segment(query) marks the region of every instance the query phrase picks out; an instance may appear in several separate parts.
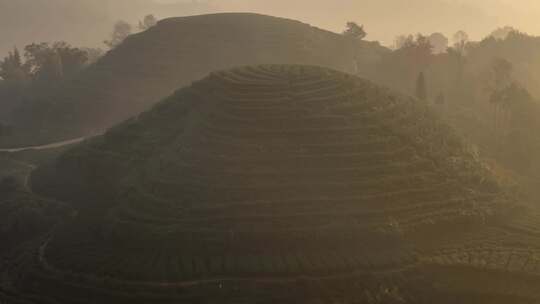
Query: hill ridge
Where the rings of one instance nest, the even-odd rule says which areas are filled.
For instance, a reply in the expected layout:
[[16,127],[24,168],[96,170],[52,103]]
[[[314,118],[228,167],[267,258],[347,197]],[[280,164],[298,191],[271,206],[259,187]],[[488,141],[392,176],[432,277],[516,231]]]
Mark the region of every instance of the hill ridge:
[[343,70],[352,69],[355,49],[360,49],[371,57],[381,54],[385,48],[365,42],[352,43],[341,35],[313,27],[295,20],[250,13],[224,13],[173,18],[164,20],[148,30],[131,36],[76,78],[70,81],[48,96],[37,97],[14,112],[13,135],[0,137],[0,146],[8,147],[42,144],[98,133],[115,124],[147,109],[156,102],[169,95],[175,90],[205,76],[210,72],[237,66],[273,63],[278,64],[313,64]]

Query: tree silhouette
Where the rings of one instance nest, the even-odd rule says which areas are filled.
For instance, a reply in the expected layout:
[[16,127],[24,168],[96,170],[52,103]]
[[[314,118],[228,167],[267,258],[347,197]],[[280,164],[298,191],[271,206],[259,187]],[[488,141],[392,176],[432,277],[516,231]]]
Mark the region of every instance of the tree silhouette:
[[116,47],[122,43],[132,32],[132,26],[128,23],[124,21],[118,21],[114,26],[114,27],[113,31],[111,35],[111,39],[109,40],[103,41],[105,45],[112,49]]
[[63,76],[63,72],[62,61],[58,53],[47,43],[33,43],[26,46],[25,51],[26,64],[32,76],[33,80],[45,83],[50,83],[50,81],[55,81],[60,80]]
[[88,53],[84,50],[77,48],[71,46],[65,42],[55,42],[52,46],[53,51],[57,53],[61,61],[62,65],[62,71],[63,77],[71,77],[82,70],[88,62]]
[[467,33],[465,31],[459,30],[461,31],[456,32],[453,37],[454,47],[457,51],[463,54],[464,54],[467,45],[469,41],[469,37]]
[[364,25],[358,25],[357,23],[353,22],[347,22],[345,31],[343,33],[344,36],[351,38],[360,40],[364,39],[367,35],[367,34],[364,29]]
[[20,54],[17,48],[13,48],[15,49],[7,55],[3,60],[0,60],[0,77],[7,83],[11,85],[18,85],[23,84],[29,79],[29,74],[28,67],[23,64]]
[[419,73],[416,84],[416,96],[419,100],[426,101],[427,99],[427,91],[426,86],[424,73],[422,72]]
[[88,56],[86,52],[78,48],[72,47],[65,42],[56,42],[51,45],[48,43],[30,44],[25,47],[25,57],[26,61],[25,65],[35,80],[56,80],[73,76],[82,70],[85,66],[88,60]]
[[491,33],[490,36],[498,40],[504,40],[512,33],[518,33],[520,32],[516,29],[510,26],[506,26],[504,27],[498,28]]
[[155,16],[151,14],[148,15],[147,14],[141,22],[140,20],[138,26],[139,30],[143,31],[147,30],[152,27],[156,25],[158,21],[157,20]]
[[428,38],[429,41],[433,48],[433,52],[436,54],[442,53],[446,52],[448,47],[449,41],[447,37],[441,33],[432,33]]
[[495,58],[491,63],[489,67],[489,74],[488,81],[486,88],[489,94],[489,101],[493,108],[493,122],[494,126],[493,130],[497,136],[497,141],[500,145],[503,130],[502,129],[507,111],[508,105],[511,101],[515,92],[517,92],[512,85],[512,77],[513,65],[505,59],[501,58]]
[[435,104],[440,105],[444,105],[446,101],[446,97],[445,97],[444,93],[440,92],[435,101]]

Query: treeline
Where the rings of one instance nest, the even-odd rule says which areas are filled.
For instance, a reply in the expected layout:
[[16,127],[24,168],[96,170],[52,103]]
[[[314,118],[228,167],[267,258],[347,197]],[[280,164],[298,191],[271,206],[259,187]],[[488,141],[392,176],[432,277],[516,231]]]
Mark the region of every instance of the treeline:
[[[10,122],[11,114],[27,101],[36,96],[44,96],[58,88],[60,84],[76,76],[84,69],[98,60],[106,52],[99,48],[83,48],[75,47],[64,41],[28,44],[22,50],[16,47],[4,58],[0,60],[0,135],[9,134],[11,129],[6,122]],[[112,49],[118,46],[130,35],[134,32],[134,27],[125,21],[118,21],[114,26],[109,39],[104,41],[107,48]],[[157,24],[157,19],[152,15],[147,15],[139,23],[137,27],[140,31],[146,30]]]
[[[371,69],[358,71],[359,75],[416,97],[430,104],[452,125],[474,144],[484,156],[495,159],[505,166],[523,175],[536,175],[540,168],[540,139],[535,131],[539,126],[540,111],[536,97],[540,92],[540,37],[530,36],[510,27],[504,27],[496,30],[480,42],[470,41],[466,32],[459,31],[449,38],[439,32],[429,35],[401,35],[396,38],[393,48],[375,61]],[[366,35],[362,26],[362,39]]]
[[[58,87],[62,82],[75,76],[91,63],[98,59],[103,54],[99,49],[86,49],[73,47],[64,41],[51,43],[33,43],[26,46],[22,52],[16,47],[3,59],[0,60],[0,107],[2,115],[0,115],[1,120],[9,121],[11,112],[33,96],[46,94],[50,91]],[[9,127],[0,124],[0,135],[9,132]]]

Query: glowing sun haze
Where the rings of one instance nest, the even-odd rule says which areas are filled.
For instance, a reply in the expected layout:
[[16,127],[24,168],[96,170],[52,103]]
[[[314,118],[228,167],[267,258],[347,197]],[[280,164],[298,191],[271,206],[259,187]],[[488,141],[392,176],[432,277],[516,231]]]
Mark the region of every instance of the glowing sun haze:
[[367,40],[377,40],[386,45],[391,45],[397,35],[405,34],[441,32],[449,36],[459,30],[465,30],[474,41],[481,39],[497,28],[508,25],[533,35],[540,35],[540,0],[0,0],[0,57],[15,46],[21,47],[32,42],[64,40],[76,46],[102,47],[116,21],[122,19],[134,24],[146,14],[154,14],[159,18],[218,12],[255,12],[300,20],[318,27],[340,32],[348,20],[364,24],[368,34]]
[[340,30],[346,20],[353,20],[365,25],[370,35],[369,40],[380,40],[386,44],[390,44],[396,35],[400,34],[421,32],[428,33],[439,31],[449,35],[460,29],[467,31],[473,39],[480,39],[498,27],[510,25],[530,34],[540,34],[540,1],[536,0],[270,0],[214,0],[212,3],[221,10],[230,11],[252,11],[299,19],[327,29]]

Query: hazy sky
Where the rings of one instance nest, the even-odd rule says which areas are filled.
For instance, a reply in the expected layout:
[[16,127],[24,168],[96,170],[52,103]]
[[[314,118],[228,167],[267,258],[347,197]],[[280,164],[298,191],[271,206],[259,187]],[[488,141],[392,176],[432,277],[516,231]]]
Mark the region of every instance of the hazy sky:
[[387,44],[391,43],[397,34],[420,32],[425,33],[439,31],[450,34],[460,29],[466,30],[474,39],[480,39],[497,27],[511,25],[531,34],[540,34],[540,0],[213,0],[213,4],[224,10],[236,11],[240,10],[260,12],[300,19],[318,26],[334,30],[340,30],[345,20],[353,20],[364,24],[370,35],[370,40],[381,40]]
[[[108,38],[113,24],[117,19],[124,19],[134,24],[146,14],[154,13],[158,18],[215,12],[234,11],[256,12],[300,20],[319,27],[335,31],[341,31],[348,20],[364,24],[368,34],[367,40],[379,40],[385,45],[392,45],[394,38],[400,34],[441,32],[450,36],[458,30],[466,30],[474,40],[479,40],[498,27],[509,25],[534,35],[540,35],[540,0],[0,0],[0,57],[15,46],[21,47],[30,42],[64,40],[78,46],[103,47],[102,41]],[[166,3],[185,2],[180,5],[156,5],[156,2]]]

